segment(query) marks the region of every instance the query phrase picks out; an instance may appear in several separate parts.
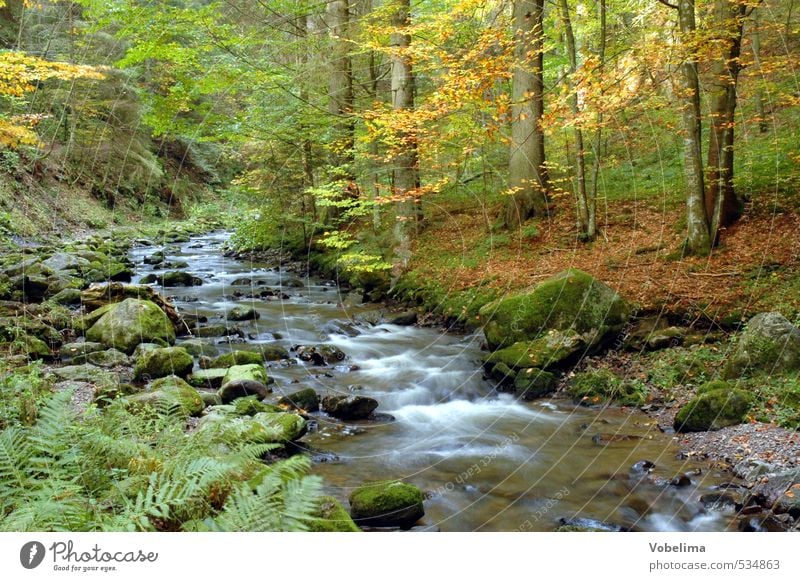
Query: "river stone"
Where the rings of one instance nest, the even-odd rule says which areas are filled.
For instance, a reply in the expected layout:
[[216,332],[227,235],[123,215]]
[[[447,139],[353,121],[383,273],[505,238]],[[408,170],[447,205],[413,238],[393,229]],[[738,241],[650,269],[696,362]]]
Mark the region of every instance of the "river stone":
[[224,354],[212,360],[210,364],[210,368],[229,368],[238,365],[242,365],[255,364],[260,366],[263,361],[262,355],[259,353],[247,351],[232,351],[232,352]]
[[195,370],[187,379],[188,383],[195,387],[199,388],[218,389],[222,387],[223,380],[228,370],[223,368],[213,368],[209,369],[205,369]]
[[255,396],[259,399],[265,398],[271,391],[263,382],[246,379],[238,379],[231,381],[225,381],[223,378],[223,384],[217,393],[224,404],[228,404],[239,398]]
[[306,388],[289,395],[281,397],[278,402],[278,405],[285,406],[310,412],[317,412],[320,408],[320,400],[319,396],[313,388]]
[[76,305],[81,303],[81,291],[76,288],[65,288],[49,298],[48,300],[52,303],[65,306]]
[[373,482],[361,486],[354,490],[349,499],[351,516],[358,525],[410,528],[424,515],[423,500],[423,495],[419,488],[396,480]]
[[89,266],[90,261],[84,258],[62,252],[58,252],[45,260],[41,261],[43,265],[55,271],[79,271]]
[[228,336],[233,335],[243,336],[244,335],[238,327],[234,326],[227,326],[223,324],[214,324],[212,325],[200,326],[196,327],[192,330],[192,334],[200,338],[211,338]]
[[126,397],[127,401],[135,406],[140,405],[163,405],[173,407],[178,407],[185,415],[197,415],[205,408],[205,404],[200,394],[180,377],[168,376],[156,380],[149,386],[149,390]]
[[110,368],[129,364],[130,360],[127,355],[113,348],[103,351],[97,351],[87,354],[86,357],[87,362],[100,367]]
[[586,347],[583,337],[573,330],[569,329],[565,331],[551,330],[539,338],[529,341],[521,341],[492,353],[484,358],[484,364],[490,368],[494,364],[503,363],[510,368],[516,370],[533,368],[544,369],[555,367],[570,361]]
[[199,430],[213,430],[219,439],[224,442],[235,441],[242,444],[288,443],[300,438],[307,432],[307,425],[305,420],[297,414],[285,412],[278,413],[262,412],[251,417],[220,413],[211,413],[201,420]]
[[21,335],[12,345],[12,352],[24,355],[30,360],[49,359],[53,356],[48,344],[37,337],[30,335]]
[[555,391],[557,383],[555,375],[546,371],[534,368],[529,368],[518,372],[514,380],[515,393],[522,399],[528,401],[547,395]]
[[161,276],[159,282],[166,287],[189,286],[200,286],[204,282],[198,277],[194,276],[187,272],[183,271],[168,271]]
[[119,379],[117,375],[111,372],[89,364],[75,365],[53,368],[54,375],[63,380],[89,383],[99,388],[114,387],[119,384]]
[[227,320],[238,321],[256,320],[260,318],[260,315],[255,308],[242,305],[239,305],[230,310],[227,315]]
[[708,391],[697,396],[679,410],[674,420],[674,429],[679,432],[694,432],[720,429],[726,427],[743,423],[753,402],[752,396],[743,390],[735,389],[717,389]]
[[327,395],[322,398],[322,409],[330,415],[337,418],[345,420],[355,420],[368,418],[380,404],[375,399],[368,397],[357,395]]
[[218,348],[212,344],[198,339],[191,339],[181,342],[179,346],[183,348],[193,356],[198,357],[204,356],[213,357],[217,356],[219,352]]
[[152,351],[156,349],[167,347],[168,345],[164,344],[154,343],[140,343],[135,349],[131,357],[135,361],[139,360],[146,352]]
[[173,375],[184,377],[191,373],[194,363],[192,357],[183,349],[179,347],[169,347],[167,348],[158,348],[146,351],[137,360],[134,367],[134,377],[138,380],[143,380],[149,378],[158,378]]
[[163,251],[157,251],[151,255],[144,258],[143,261],[146,264],[152,265],[156,265],[160,264],[165,261],[166,257]]
[[103,344],[98,342],[90,342],[79,342],[69,343],[62,345],[59,351],[59,356],[64,359],[74,358],[80,356],[84,356],[104,349]]
[[53,279],[40,275],[22,275],[11,279],[12,289],[20,291],[28,302],[41,302],[45,297],[48,289]]
[[345,353],[335,346],[330,344],[322,344],[318,345],[300,345],[293,348],[301,360],[307,362],[322,366],[328,364],[335,364],[344,360],[346,357]]
[[119,303],[113,308],[107,311],[86,333],[87,340],[100,342],[108,347],[112,347],[129,354],[133,353],[136,346],[141,343],[152,342],[157,339],[172,345],[175,341],[175,334],[173,326],[166,314],[154,302],[130,298]]
[[389,322],[390,324],[402,326],[410,326],[416,324],[418,319],[418,313],[413,311],[409,312],[403,313],[392,318]]
[[308,522],[308,532],[360,532],[359,528],[352,519],[344,507],[334,497],[328,496],[323,496],[318,499],[318,508],[314,514],[315,520]]
[[751,372],[762,371],[769,374],[786,372],[800,369],[800,330],[779,313],[774,312],[756,314],[749,322],[740,336],[733,353],[726,363],[722,373],[724,378],[735,379]]
[[486,321],[484,332],[489,346],[494,349],[521,341],[529,341],[537,338],[550,329],[565,331],[572,330],[582,335],[588,346],[596,346],[607,336],[622,329],[629,317],[630,307],[614,290],[585,272],[571,268],[543,282],[528,292],[496,300],[482,307],[479,312],[481,319]]

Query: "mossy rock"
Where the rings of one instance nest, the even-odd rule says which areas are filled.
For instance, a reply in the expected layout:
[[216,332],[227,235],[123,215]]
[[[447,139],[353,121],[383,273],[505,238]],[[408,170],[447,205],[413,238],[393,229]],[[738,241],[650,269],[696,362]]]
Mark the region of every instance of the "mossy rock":
[[116,374],[89,364],[58,367],[53,370],[54,375],[63,380],[86,382],[100,388],[115,387],[119,385],[119,379]]
[[610,401],[625,405],[636,406],[644,404],[647,399],[647,386],[639,381],[624,381],[611,371],[606,369],[597,369],[578,373],[572,378],[568,391],[572,397],[584,404],[597,404]]
[[178,407],[185,415],[197,415],[205,408],[205,403],[199,392],[178,376],[169,376],[158,379],[151,384],[148,391],[142,392],[126,397],[127,402],[135,407],[141,405]]
[[315,519],[308,524],[308,532],[360,532],[361,530],[355,523],[340,502],[333,497],[329,496],[323,496],[319,498],[319,507],[314,514]]
[[508,368],[516,370],[533,368],[544,369],[557,366],[570,360],[586,346],[582,337],[572,330],[563,331],[551,330],[541,337],[530,341],[520,341],[508,347],[495,351],[484,358],[484,363],[489,366],[499,363],[505,364]]
[[716,389],[697,396],[678,411],[673,424],[676,431],[681,432],[693,432],[715,430],[725,427],[743,423],[753,403],[753,397],[748,393],[739,389]]
[[749,322],[740,336],[733,353],[723,368],[722,377],[726,379],[735,379],[754,372],[781,373],[800,369],[800,330],[778,312],[756,314]]
[[266,412],[260,412],[251,417],[232,414],[215,412],[208,415],[201,420],[200,429],[207,430],[214,430],[220,440],[224,442],[235,441],[239,443],[261,444],[272,443],[285,444],[299,439],[306,433],[307,427],[306,421],[297,414],[285,412],[274,413]]
[[316,391],[312,388],[305,388],[289,395],[281,397],[278,402],[279,405],[303,410],[307,412],[317,412],[320,408],[320,398]]
[[699,386],[696,391],[696,395],[700,395],[709,392],[719,390],[730,390],[734,388],[734,384],[724,380],[713,380],[705,383]]
[[175,334],[173,326],[166,314],[154,303],[150,301],[128,298],[107,311],[86,333],[87,340],[100,342],[109,347],[115,348],[127,354],[131,354],[138,344],[159,339],[171,345],[175,342]]
[[100,367],[109,368],[119,366],[128,365],[130,361],[129,357],[125,354],[115,349],[107,349],[109,350],[96,351],[88,354],[86,357],[87,362]]
[[545,396],[555,391],[557,383],[555,374],[539,369],[533,368],[529,368],[518,372],[514,380],[514,386],[515,392],[519,398],[528,401]]
[[260,314],[252,307],[242,305],[238,305],[229,311],[227,315],[227,319],[233,321],[241,321],[256,320],[260,318]]
[[240,397],[246,397],[254,395],[262,399],[271,391],[267,386],[270,380],[263,366],[259,364],[249,364],[245,365],[238,365],[230,367],[223,378],[221,387],[218,392],[224,404],[229,403]]
[[232,352],[224,354],[212,360],[210,364],[210,368],[229,368],[238,365],[243,365],[256,364],[260,366],[263,361],[262,355],[259,353],[247,351],[232,351]]
[[102,343],[94,342],[75,342],[62,345],[59,351],[59,356],[63,359],[75,358],[80,356],[84,356],[94,352],[101,351],[105,348]]
[[608,334],[620,331],[630,316],[630,307],[614,290],[583,271],[572,269],[563,272],[540,284],[529,292],[499,299],[482,307],[479,313],[483,320],[487,321],[484,330],[489,346],[493,349],[535,339],[550,329],[563,330],[571,329],[582,335],[589,346],[598,345]]
[[181,341],[178,346],[182,347],[194,357],[200,357],[204,356],[209,357],[216,357],[219,353],[219,349],[212,344],[206,341],[198,339],[190,339],[185,341]]
[[28,335],[23,335],[11,343],[11,353],[25,355],[31,360],[52,359],[52,353],[49,345],[37,337]]
[[236,415],[245,416],[254,416],[259,413],[281,413],[285,411],[279,407],[260,401],[257,396],[246,396],[248,397],[239,398],[232,402],[233,411]]
[[411,528],[424,514],[423,495],[420,489],[415,486],[395,480],[368,483],[359,487],[351,494],[349,499],[351,516],[357,524],[378,527],[392,527]]
[[138,380],[149,378],[151,379],[174,375],[185,377],[191,372],[194,365],[192,357],[183,349],[179,347],[171,347],[167,348],[159,348],[145,351],[136,362],[134,368],[134,377]]
[[49,298],[48,300],[52,303],[60,305],[77,305],[81,303],[81,291],[77,288],[65,288]]
[[188,383],[197,388],[218,389],[221,387],[228,370],[224,368],[213,368],[209,369],[194,370],[187,378]]

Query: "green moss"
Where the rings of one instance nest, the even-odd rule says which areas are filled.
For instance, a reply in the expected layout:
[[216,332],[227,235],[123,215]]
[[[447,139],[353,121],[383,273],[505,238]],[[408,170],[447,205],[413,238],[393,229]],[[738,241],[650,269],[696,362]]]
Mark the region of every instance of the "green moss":
[[360,532],[360,528],[355,523],[339,501],[330,496],[322,496],[319,500],[319,507],[314,515],[315,519],[309,523],[308,528],[309,532]]
[[391,480],[368,483],[354,490],[349,499],[351,510],[351,515],[356,522],[376,526],[393,526],[410,527],[424,515],[423,500],[422,492],[416,487],[397,480]]
[[564,332],[552,331],[541,337],[530,341],[520,341],[508,347],[493,352],[484,359],[485,363],[490,364],[502,363],[514,370],[533,368],[545,369],[559,364],[569,359],[584,347],[584,342],[575,331],[569,330]]
[[577,373],[571,381],[568,391],[574,398],[588,404],[593,404],[611,401],[625,405],[630,405],[634,406],[641,405],[647,400],[648,392],[646,385],[639,381],[623,380],[608,369],[600,369]]
[[541,397],[553,392],[556,387],[556,378],[554,374],[538,369],[531,368],[519,371],[514,380],[514,386],[516,395],[526,401]]
[[[165,313],[155,304],[149,301],[130,298],[112,306],[103,307],[104,311],[102,315],[91,327],[86,334],[87,340],[102,343],[108,347],[113,347],[130,355],[139,343],[160,339],[172,345],[175,341],[175,333],[171,322]],[[90,324],[90,320],[86,320],[85,324]]]
[[184,377],[191,373],[194,363],[192,357],[183,349],[179,347],[169,347],[152,349],[144,352],[137,360],[134,366],[134,377],[138,380],[150,378],[158,378],[173,375]]
[[199,393],[187,383],[177,376],[170,376],[161,378],[153,382],[148,391],[132,395],[126,397],[127,402],[135,408],[139,406],[146,406],[163,405],[177,408],[187,415],[195,415],[199,413],[205,408],[205,404]]
[[573,330],[586,335],[589,344],[595,344],[611,331],[620,330],[629,316],[630,307],[614,290],[585,273],[575,268],[561,273],[535,287],[532,291],[492,302],[481,308],[479,314],[486,322],[484,330],[489,346],[496,347],[536,338],[546,329]]
[[748,393],[739,389],[717,389],[700,394],[679,410],[674,421],[675,430],[681,432],[689,432],[715,430],[725,427],[742,423],[753,403],[753,397]]
[[210,364],[210,368],[229,368],[235,365],[258,364],[260,365],[263,361],[262,355],[259,353],[247,351],[232,351],[232,352],[224,354],[214,359]]

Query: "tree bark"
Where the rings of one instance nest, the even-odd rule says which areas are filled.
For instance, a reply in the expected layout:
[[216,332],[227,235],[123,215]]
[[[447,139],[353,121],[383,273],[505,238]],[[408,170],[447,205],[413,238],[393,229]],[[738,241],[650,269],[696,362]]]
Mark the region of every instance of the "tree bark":
[[541,122],[544,111],[543,86],[543,56],[544,46],[543,23],[544,0],[515,0],[513,9],[514,65],[512,83],[512,131],[509,164],[509,185],[512,191],[505,209],[505,225],[509,228],[517,228],[531,216],[548,213],[549,180],[545,160],[545,145]]
[[[400,135],[400,149],[395,156],[393,172],[393,183],[394,193],[402,199],[397,204],[397,214],[394,227],[394,257],[392,274],[395,281],[406,270],[411,257],[411,232],[416,232],[418,223],[422,220],[422,209],[419,201],[416,197],[416,191],[420,185],[416,136],[412,130]],[[392,49],[391,58],[391,92],[393,109],[397,111],[412,110],[414,106],[415,81],[409,51],[411,37],[406,31],[410,21],[410,0],[394,0],[394,9],[391,22],[393,30],[390,39]]]
[[705,202],[704,177],[701,147],[701,124],[700,91],[695,43],[696,39],[696,21],[694,0],[678,0],[678,17],[681,36],[681,43],[685,52],[680,68],[681,72],[680,106],[684,134],[683,145],[684,168],[686,185],[687,215],[687,230],[686,251],[690,254],[707,254],[711,246]]
[[[334,132],[332,164],[336,169],[337,177],[344,182],[341,194],[342,198],[353,195],[354,190],[354,140],[355,124],[353,115],[354,109],[354,98],[350,35],[350,17],[351,13],[349,0],[331,0],[328,9],[333,46],[330,59],[331,67],[329,82],[329,109],[331,114],[337,117]],[[341,209],[335,206],[327,206],[325,222],[337,218],[341,215]]]
[[741,0],[714,0],[714,23],[720,48],[720,55],[713,65],[709,85],[710,129],[705,196],[705,211],[710,220],[709,236],[713,245],[717,241],[719,228],[730,225],[741,215],[742,203],[735,191],[733,182],[734,164],[734,136],[737,82],[740,69],[739,61],[746,4]]
[[[579,126],[575,126],[574,132],[576,147],[576,178],[577,184],[576,193],[578,224],[579,235],[585,240],[590,240],[590,221],[586,185],[585,152],[583,132]],[[577,91],[574,85],[574,79],[578,66],[578,53],[569,9],[568,0],[559,0],[561,16],[565,29],[565,37],[567,53],[570,65],[570,78],[569,82],[571,111],[574,117],[578,116],[580,112]]]

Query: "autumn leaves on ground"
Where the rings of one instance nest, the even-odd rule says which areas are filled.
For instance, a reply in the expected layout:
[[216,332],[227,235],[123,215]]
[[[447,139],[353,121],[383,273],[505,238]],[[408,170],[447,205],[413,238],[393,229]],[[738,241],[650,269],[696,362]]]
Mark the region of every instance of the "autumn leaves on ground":
[[519,291],[568,268],[579,268],[592,274],[632,301],[645,313],[657,313],[680,318],[690,311],[697,318],[688,322],[705,326],[720,322],[726,327],[739,322],[749,314],[781,305],[800,310],[800,295],[796,292],[800,266],[800,217],[795,210],[783,211],[765,205],[751,206],[740,221],[723,232],[723,243],[707,257],[682,256],[681,249],[684,233],[677,225],[681,222],[682,208],[667,210],[654,208],[651,202],[614,201],[609,203],[596,241],[588,245],[577,240],[573,206],[565,199],[566,204],[556,209],[550,217],[536,222],[537,233],[531,236],[498,234],[486,230],[492,218],[475,212],[435,212],[430,217],[431,225],[418,240],[413,267],[422,279],[435,280],[451,294],[480,284],[501,293]]

